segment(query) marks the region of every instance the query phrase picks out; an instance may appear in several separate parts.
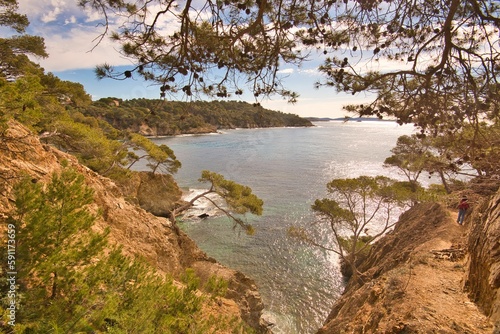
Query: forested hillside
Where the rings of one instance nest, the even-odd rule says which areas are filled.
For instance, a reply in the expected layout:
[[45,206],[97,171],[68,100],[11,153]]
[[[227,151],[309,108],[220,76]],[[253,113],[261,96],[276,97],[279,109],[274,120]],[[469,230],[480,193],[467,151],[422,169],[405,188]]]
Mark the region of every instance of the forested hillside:
[[[475,320],[465,313],[446,319],[432,307],[451,299],[448,310],[456,311],[474,301],[500,333],[499,187],[500,163],[500,115],[498,29],[500,18],[499,1],[414,1],[388,2],[380,8],[375,1],[294,2],[292,6],[256,2],[201,2],[202,9],[194,16],[194,3],[173,1],[168,8],[156,14],[177,17],[179,31],[163,38],[149,21],[160,1],[148,1],[140,8],[130,1],[97,0],[80,2],[97,10],[104,17],[133,17],[108,35],[122,44],[122,55],[134,59],[134,67],[117,74],[108,64],[97,68],[97,76],[125,79],[137,74],[160,85],[161,94],[183,92],[185,97],[200,94],[220,98],[242,94],[236,77],[241,75],[255,98],[277,94],[294,102],[298,96],[281,85],[282,60],[295,66],[308,59],[296,50],[324,49],[325,63],[317,69],[326,77],[314,86],[325,86],[344,93],[370,92],[376,95],[374,102],[346,107],[362,116],[391,116],[399,123],[415,123],[420,133],[401,137],[384,164],[404,174],[412,206],[436,208],[450,196],[454,212],[458,196],[466,195],[472,204],[463,226],[456,223],[444,210],[433,210],[424,222],[417,210],[418,219],[401,221],[406,235],[396,228],[377,246],[360,221],[369,222],[367,198],[378,200],[374,206],[392,212],[391,203],[401,202],[403,193],[384,178],[335,179],[327,185],[331,197],[316,201],[313,209],[326,218],[337,241],[333,248],[322,247],[341,255],[354,272],[344,295],[353,299],[340,327],[325,323],[322,333],[336,333],[361,324],[358,332],[436,332],[436,323],[445,322],[442,332],[464,332],[453,319]],[[194,333],[266,333],[269,324],[260,323],[263,305],[253,281],[242,274],[222,267],[202,252],[176,225],[176,213],[193,202],[183,203],[172,176],[182,164],[167,145],[158,146],[142,135],[168,135],[210,132],[222,128],[248,127],[309,126],[309,121],[242,102],[176,102],[140,99],[125,101],[112,97],[93,102],[80,83],[63,81],[31,61],[29,57],[48,57],[42,37],[27,35],[28,17],[17,13],[17,0],[0,1],[0,27],[6,31],[0,38],[0,212],[0,251],[3,255],[0,309],[0,332],[11,333]],[[225,195],[235,212],[260,214],[262,202],[248,189],[212,172],[201,178],[211,182],[210,191]],[[374,54],[367,61],[405,61],[409,69],[400,66],[389,72],[358,71],[355,51]],[[461,251],[468,262],[445,265],[427,254],[437,249],[439,253]],[[364,260],[376,262],[398,260],[404,266],[386,276],[382,269],[362,265]],[[437,175],[443,185],[425,190],[419,182],[426,175]],[[409,288],[416,279],[436,284],[438,290]],[[151,172],[137,173],[130,169],[140,159],[146,159]],[[140,193],[141,189],[162,200],[161,209]],[[347,311],[342,300],[334,307],[328,320],[337,319],[337,311]],[[462,285],[447,284],[444,268],[455,273],[453,283],[464,280]],[[413,302],[424,290],[435,304]],[[152,207],[156,217],[136,205]],[[421,271],[423,263],[440,270]],[[345,50],[350,57],[336,57],[336,52]],[[313,241],[299,230],[302,241]],[[397,321],[391,328],[377,325]],[[409,310],[398,318],[395,310]],[[452,238],[443,243],[446,230]],[[354,235],[338,234],[350,230]],[[335,240],[322,234],[323,240]]]
[[293,127],[312,126],[311,122],[296,115],[269,110],[260,106],[238,101],[205,101],[185,102],[143,99],[123,100],[116,98],[104,98],[83,109],[83,113],[106,121],[118,129],[132,131],[147,135],[175,135],[185,133],[200,133],[213,132],[218,129],[241,128],[274,127],[288,126]]
[[[146,205],[158,215],[167,215],[180,199],[181,193],[172,177],[181,165],[170,148],[159,145],[132,131],[135,125],[141,129],[147,117],[174,129],[173,133],[208,125],[200,116],[186,111],[188,104],[172,105],[172,110],[155,108],[161,101],[140,100],[109,105],[108,101],[93,102],[81,84],[61,80],[30,60],[28,56],[47,57],[43,38],[24,34],[28,21],[26,16],[17,14],[17,1],[0,2],[0,27],[13,29],[18,35],[0,39],[0,252],[4,259],[1,264],[0,333],[132,333],[206,333],[254,333],[262,330],[259,320],[263,306],[253,281],[238,272],[227,269],[210,259],[171,220],[154,216],[140,207]],[[152,170],[148,172],[135,172],[129,169],[138,159],[145,159]],[[144,196],[143,188],[161,198],[161,206],[152,207],[155,198]]]

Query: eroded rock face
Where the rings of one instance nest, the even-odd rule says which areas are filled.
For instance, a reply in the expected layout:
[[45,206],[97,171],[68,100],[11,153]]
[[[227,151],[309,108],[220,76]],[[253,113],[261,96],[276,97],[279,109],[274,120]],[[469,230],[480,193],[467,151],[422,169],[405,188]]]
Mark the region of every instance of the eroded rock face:
[[127,201],[137,205],[156,216],[161,217],[169,217],[172,210],[181,199],[182,192],[171,175],[142,171],[140,172],[131,172],[129,176],[117,185],[126,196]]
[[372,278],[376,278],[383,273],[388,271],[408,261],[415,249],[429,240],[430,235],[429,232],[434,232],[438,229],[442,228],[448,222],[448,212],[442,208],[439,204],[435,204],[424,203],[413,208],[402,214],[393,231],[389,233],[382,239],[374,245],[369,257],[360,265],[360,270],[364,272]]
[[147,173],[142,172],[140,175],[141,182],[138,191],[138,200],[141,207],[147,211],[157,216],[164,217],[169,217],[171,211],[177,202],[181,200],[182,192],[173,179],[171,175]]
[[456,224],[456,217],[441,205],[424,203],[416,206],[401,216],[394,230],[375,244],[366,260],[359,264],[362,282],[349,282],[344,293],[334,306],[323,327],[319,330],[317,334],[366,333],[446,333],[491,334],[493,327],[489,318],[480,311],[463,290],[463,282],[466,272],[466,227]]
[[93,210],[103,212],[93,228],[97,230],[110,229],[109,242],[121,245],[124,253],[135,256],[140,256],[145,259],[160,271],[175,277],[183,273],[186,268],[194,268],[201,279],[208,279],[212,274],[225,278],[229,283],[229,294],[216,312],[233,316],[240,317],[260,332],[265,332],[265,328],[259,324],[263,306],[260,296],[253,281],[239,272],[224,267],[201,251],[189,237],[174,227],[168,219],[155,216],[129,201],[125,200],[121,191],[111,180],[101,176],[83,166],[72,156],[59,151],[49,146],[44,145],[23,126],[15,122],[9,122],[9,128],[0,139],[0,211],[0,217],[5,217],[12,208],[12,187],[22,174],[28,175],[36,182],[48,182],[53,174],[62,171],[61,161],[65,160],[85,177],[85,183],[94,190],[94,199]]
[[496,333],[500,333],[500,192],[489,200],[485,201],[476,207],[467,223],[470,228],[468,247],[469,255],[469,261],[465,286],[472,300],[478,304],[485,313],[491,318],[495,325],[496,329]]

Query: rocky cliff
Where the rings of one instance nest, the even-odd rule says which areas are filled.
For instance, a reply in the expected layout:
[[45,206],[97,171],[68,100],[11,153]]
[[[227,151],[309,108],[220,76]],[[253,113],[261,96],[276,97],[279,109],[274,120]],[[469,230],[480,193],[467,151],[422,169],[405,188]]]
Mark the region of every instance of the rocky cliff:
[[28,174],[36,182],[47,182],[53,173],[61,171],[61,161],[66,160],[84,176],[87,184],[94,190],[94,210],[103,212],[94,227],[98,230],[110,229],[109,239],[111,243],[120,244],[126,254],[143,257],[161,272],[169,274],[175,278],[187,268],[193,268],[202,280],[214,275],[224,278],[229,282],[229,291],[215,312],[239,317],[259,332],[264,332],[264,327],[259,323],[263,305],[259,294],[253,281],[236,271],[224,267],[198,249],[192,240],[183,233],[174,228],[169,220],[151,214],[126,200],[120,190],[112,181],[97,174],[79,164],[74,157],[46,145],[42,145],[36,136],[32,135],[26,128],[16,122],[10,122],[9,127],[0,137],[0,214],[3,219],[12,208],[12,186],[21,175]]
[[464,226],[456,224],[456,213],[439,204],[420,204],[402,215],[394,230],[376,243],[367,259],[359,265],[363,275],[363,283],[348,282],[344,293],[334,306],[327,320],[318,333],[486,333],[499,332],[498,322],[500,301],[499,297],[500,269],[500,219],[500,194],[485,204],[475,205]]
[[477,208],[473,211],[469,221],[469,226],[468,249],[469,259],[465,284],[465,288],[468,293],[471,300],[478,304],[482,310],[492,321],[495,325],[495,333],[500,333],[500,192],[491,199],[485,200],[477,204]]

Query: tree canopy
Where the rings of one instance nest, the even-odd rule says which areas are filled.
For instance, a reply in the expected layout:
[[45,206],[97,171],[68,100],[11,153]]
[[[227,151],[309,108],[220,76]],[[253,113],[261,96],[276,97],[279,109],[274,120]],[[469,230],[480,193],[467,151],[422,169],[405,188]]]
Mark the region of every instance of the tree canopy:
[[300,240],[328,251],[338,254],[345,267],[345,273],[358,277],[357,266],[357,261],[368,253],[371,242],[386,233],[395,223],[395,219],[400,209],[410,204],[414,197],[412,189],[405,182],[401,182],[382,176],[373,177],[361,176],[356,178],[340,179],[334,179],[326,185],[331,198],[315,199],[312,209],[317,215],[317,220],[305,228],[293,227],[289,230],[290,234]]
[[321,70],[329,76],[326,84],[351,93],[362,91],[374,91],[378,98],[369,105],[352,106],[349,110],[354,110],[364,115],[394,115],[402,122],[414,123],[424,128],[431,128],[435,131],[450,131],[461,127],[464,122],[476,123],[485,118],[498,118],[498,48],[498,27],[500,23],[500,7],[498,1],[456,0],[425,0],[411,1],[402,0],[398,1],[362,1],[348,2],[349,9],[344,10],[338,23],[342,24],[351,51],[357,48],[366,52],[366,56],[379,62],[388,61],[400,63],[395,69],[376,72],[363,72],[348,58],[343,60],[332,58],[327,60]]
[[[400,122],[409,122],[437,131],[454,130],[465,122],[475,123],[486,118],[498,119],[498,92],[498,28],[500,24],[500,4],[493,0],[400,0],[394,1],[380,0],[306,1],[272,0],[179,2],[175,0],[165,1],[154,0],[145,2],[100,0],[81,0],[81,5],[94,8],[102,13],[107,27],[102,36],[108,34],[121,45],[121,53],[134,61],[134,66],[123,72],[117,72],[110,66],[105,64],[97,69],[97,75],[124,79],[137,75],[158,83],[163,97],[166,93],[203,94],[221,97],[241,94],[244,89],[249,89],[257,98],[278,93],[293,102],[298,95],[285,88],[280,71],[286,64],[299,64],[322,51],[325,60],[320,69],[326,78],[317,85],[333,86],[339,91],[350,93],[371,92],[376,95],[375,101],[366,105],[355,105],[347,108],[363,115],[396,116]],[[109,32],[112,12],[122,18],[120,28]],[[370,66],[380,64],[382,71]]]
[[[167,146],[163,144],[161,145],[157,145],[143,136],[131,132],[129,135],[130,146],[134,149],[144,149],[147,153],[143,157],[146,158],[148,162],[148,168],[149,166],[154,174],[158,169],[170,174],[176,173],[181,166],[181,162],[178,161],[173,151]],[[136,156],[136,157],[128,168],[129,168],[138,160],[142,158]]]
[[430,149],[429,144],[423,140],[419,140],[415,135],[409,136],[405,135],[398,138],[396,146],[390,151],[394,154],[384,160],[384,166],[389,167],[391,166],[396,167],[405,175],[409,182],[416,182],[425,168],[426,157]]
[[28,54],[40,57],[47,57],[48,55],[45,50],[44,39],[38,36],[25,35],[25,31],[29,23],[27,16],[17,13],[18,5],[17,0],[0,0],[0,26],[9,27],[18,34],[7,38],[0,38],[0,78],[4,77],[12,79],[20,74],[20,69],[32,65],[27,56]]
[[456,186],[463,186],[463,180],[474,177],[492,180],[496,179],[500,172],[499,145],[500,136],[498,123],[479,122],[477,125],[465,124],[460,130],[435,136],[421,137],[415,134],[409,136],[405,135],[398,138],[396,146],[390,151],[394,154],[384,160],[384,167],[395,167],[406,176],[409,182],[417,186],[419,178],[422,176],[422,172],[426,172],[430,175],[438,175],[444,188],[449,193],[456,190]]
[[[204,198],[209,201],[234,222],[234,227],[238,226],[245,230],[247,234],[254,234],[254,227],[232,213],[245,214],[249,212],[255,215],[262,215],[264,202],[252,192],[251,188],[226,179],[220,174],[205,170],[201,174],[199,181],[210,184],[210,188],[194,197],[183,205],[173,210],[171,215],[174,220],[178,214],[192,207],[200,198]],[[224,200],[228,208],[221,207],[207,195],[215,194]]]

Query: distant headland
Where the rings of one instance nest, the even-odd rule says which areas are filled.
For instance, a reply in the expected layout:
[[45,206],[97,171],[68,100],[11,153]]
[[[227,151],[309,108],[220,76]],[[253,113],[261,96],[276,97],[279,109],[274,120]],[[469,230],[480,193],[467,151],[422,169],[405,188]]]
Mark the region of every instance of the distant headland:
[[375,117],[340,117],[336,118],[320,117],[306,117],[304,118],[312,122],[321,122],[336,121],[340,121],[361,122],[394,122],[394,120],[386,119],[382,119]]

